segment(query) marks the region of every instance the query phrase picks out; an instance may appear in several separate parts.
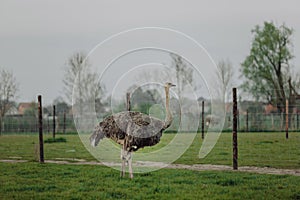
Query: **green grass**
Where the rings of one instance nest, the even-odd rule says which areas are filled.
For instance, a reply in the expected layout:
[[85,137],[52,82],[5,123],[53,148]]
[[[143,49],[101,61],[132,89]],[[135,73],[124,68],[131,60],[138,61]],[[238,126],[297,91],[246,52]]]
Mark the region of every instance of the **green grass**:
[[[39,140],[38,139],[38,135],[28,134],[27,135],[4,135],[0,137],[0,159],[16,159],[33,160],[37,160],[39,146],[38,145]],[[89,160],[94,160],[90,153],[86,150],[82,144],[81,140],[79,139],[78,135],[65,135],[62,137],[66,138],[67,142],[45,143],[44,146],[45,159],[66,158],[77,158]],[[52,139],[52,135],[45,135],[44,140]]]
[[[119,177],[119,171],[103,166],[77,165],[41,164],[35,162],[21,163],[0,163],[0,199],[300,199],[300,177],[284,175],[267,175],[237,172],[206,171],[204,172],[174,169],[165,169],[143,174],[136,174],[133,180]],[[300,168],[300,133],[290,133],[290,138],[286,141],[284,133],[239,133],[238,137],[239,151],[239,166],[267,166],[279,168]],[[231,165],[232,159],[231,133],[222,133],[221,137],[213,150],[203,159],[199,159],[198,156],[202,140],[198,134],[190,147],[175,163],[190,164],[198,164],[202,163]],[[0,135],[0,159],[21,159],[33,161],[38,160],[38,136],[32,134],[24,135]],[[89,161],[95,160],[85,148],[77,135],[63,135],[67,142],[44,143],[45,159],[83,159]],[[160,143],[156,146],[140,150],[140,152],[147,152],[157,149],[166,145],[174,138],[174,134],[164,134]],[[52,136],[46,134],[43,139],[51,140]]]
[[[288,140],[285,137],[285,133],[238,133],[239,157],[239,166],[255,166],[264,167],[287,168],[300,168],[300,133],[292,132]],[[228,133],[222,133],[221,136],[213,150],[203,159],[199,159],[198,156],[202,141],[200,134],[196,136],[192,144],[189,148],[175,163],[188,164],[213,164],[232,165],[232,134]],[[24,135],[4,135],[0,136],[0,159],[14,159],[37,160],[38,152],[38,136],[33,134],[29,135],[22,134]],[[67,142],[55,143],[44,143],[45,159],[55,159],[59,158],[78,159],[83,159],[89,161],[95,160],[91,154],[85,149],[78,135],[63,135]],[[139,152],[148,152],[160,148],[169,143],[172,138],[174,138],[174,134],[164,134],[160,143],[156,146],[139,150]],[[44,139],[48,140],[53,136],[45,134]]]
[[[289,139],[285,139],[285,133],[262,133],[238,133],[238,151],[239,157],[238,161],[240,166],[254,166],[263,167],[286,168],[293,168],[300,169],[300,133],[295,132],[291,133]],[[212,151],[203,159],[198,159],[198,155],[202,140],[199,136],[196,138],[191,146],[180,159],[177,160],[176,163],[193,164],[213,164],[232,165],[232,133],[222,133],[220,138]]]
[[283,175],[261,175],[248,173],[234,172],[213,172],[209,171],[201,172],[197,171],[166,169],[144,174],[136,174],[134,179],[124,178],[119,178],[119,172],[110,168],[100,166],[72,165],[42,164],[32,163],[0,163],[0,199],[300,199],[300,177]]

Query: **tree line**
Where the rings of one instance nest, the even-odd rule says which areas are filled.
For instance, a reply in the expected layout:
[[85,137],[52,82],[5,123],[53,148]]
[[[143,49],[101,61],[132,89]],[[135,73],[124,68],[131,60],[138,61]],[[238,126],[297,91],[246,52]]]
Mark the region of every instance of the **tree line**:
[[[278,26],[272,22],[264,22],[264,24],[255,26],[252,30],[252,38],[250,51],[239,67],[240,77],[243,81],[242,85],[237,86],[234,80],[235,72],[234,68],[230,60],[222,60],[217,63],[217,67],[214,79],[214,90],[224,102],[228,101],[232,87],[239,87],[243,92],[248,94],[257,101],[262,101],[272,105],[277,108],[279,113],[285,113],[285,101],[288,100],[290,105],[289,109],[292,110],[300,100],[299,89],[300,91],[300,74],[296,73],[291,61],[294,57],[292,49],[293,45],[292,41],[293,29],[288,27],[284,24]],[[67,64],[64,69],[64,76],[63,81],[65,98],[58,99],[56,103],[62,104],[65,109],[70,109],[70,104],[76,105],[80,108],[87,102],[95,103],[95,108],[97,113],[101,113],[105,107],[110,103],[111,99],[108,98],[104,99],[105,87],[99,82],[97,73],[92,71],[90,63],[85,54],[81,52],[77,52],[68,59]],[[14,104],[19,90],[19,85],[12,72],[2,69],[0,71],[0,131],[4,116]],[[179,98],[181,98],[181,94],[187,84],[193,82],[193,72],[191,68],[187,67],[187,63],[181,56],[174,54],[170,54],[172,65],[176,72],[177,87]],[[136,105],[135,109],[140,109],[147,113],[151,103],[162,101],[158,98],[157,91],[137,91],[139,95],[148,98],[145,105],[143,105],[143,97],[133,97],[139,100],[140,105]]]

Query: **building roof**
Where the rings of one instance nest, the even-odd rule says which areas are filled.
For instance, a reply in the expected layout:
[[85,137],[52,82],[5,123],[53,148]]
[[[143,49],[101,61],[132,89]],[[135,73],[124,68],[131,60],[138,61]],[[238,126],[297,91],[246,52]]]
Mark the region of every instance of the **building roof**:
[[20,103],[18,107],[18,113],[22,115],[24,114],[25,110],[29,109],[30,107],[31,109],[34,104],[33,102],[22,102],[24,103]]

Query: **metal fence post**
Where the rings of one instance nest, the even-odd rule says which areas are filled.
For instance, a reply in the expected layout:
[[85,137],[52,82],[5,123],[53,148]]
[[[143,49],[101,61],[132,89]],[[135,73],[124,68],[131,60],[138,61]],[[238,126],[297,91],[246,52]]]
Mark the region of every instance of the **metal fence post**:
[[287,140],[289,136],[288,136],[289,122],[289,115],[288,117],[289,113],[289,102],[287,98],[286,101],[286,138]]
[[55,128],[56,130],[56,118],[55,120],[56,114],[56,109],[54,104],[53,106],[53,139],[55,139],[55,133],[56,135],[55,130],[56,132]]
[[201,117],[202,123],[201,122],[202,126],[202,132],[201,130],[202,135],[202,139],[204,139],[204,101],[202,101],[202,119]]
[[66,132],[66,111],[64,111],[64,112],[63,116],[64,114],[63,119],[63,134],[67,133]]
[[297,111],[297,130],[299,130],[299,113]]
[[246,111],[246,132],[249,132],[249,128],[248,121],[249,123],[248,109]]

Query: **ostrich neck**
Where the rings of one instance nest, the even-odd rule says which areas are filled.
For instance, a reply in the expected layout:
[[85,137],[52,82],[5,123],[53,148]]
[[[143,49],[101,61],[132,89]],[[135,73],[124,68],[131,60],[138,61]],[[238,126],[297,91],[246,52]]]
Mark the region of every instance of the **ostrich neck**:
[[172,122],[172,118],[173,120],[172,116],[169,106],[169,88],[167,87],[165,88],[166,100],[166,113],[165,124],[165,128],[168,128],[171,124]]

